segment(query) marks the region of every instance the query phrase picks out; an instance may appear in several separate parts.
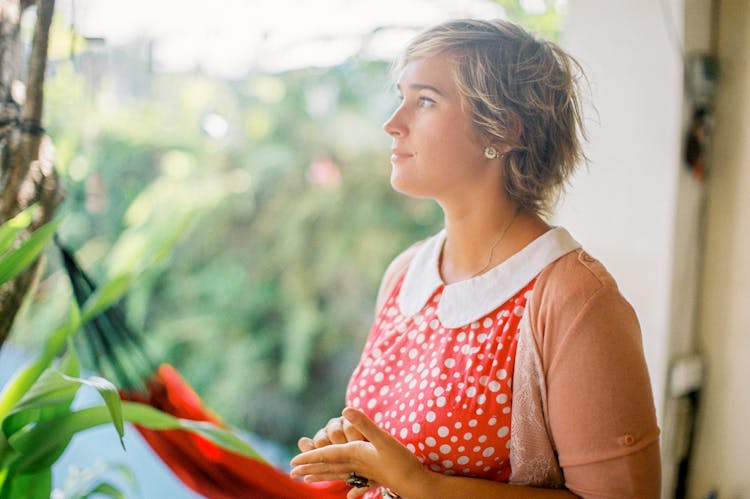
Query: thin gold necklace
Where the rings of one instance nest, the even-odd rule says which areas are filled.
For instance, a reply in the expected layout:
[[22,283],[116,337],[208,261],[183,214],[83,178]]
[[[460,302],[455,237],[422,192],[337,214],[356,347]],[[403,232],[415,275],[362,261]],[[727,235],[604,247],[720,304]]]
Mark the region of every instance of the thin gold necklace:
[[517,208],[513,216],[490,248],[490,252],[487,260],[484,266],[480,270],[473,274],[470,278],[473,278],[483,273],[490,267],[494,254],[496,248],[504,238],[510,227],[513,223],[517,216],[520,210]]

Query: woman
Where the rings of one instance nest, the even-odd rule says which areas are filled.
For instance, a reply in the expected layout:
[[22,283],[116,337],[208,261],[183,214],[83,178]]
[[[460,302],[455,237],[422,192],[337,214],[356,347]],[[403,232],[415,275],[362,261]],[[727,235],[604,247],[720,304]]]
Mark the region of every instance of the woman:
[[414,38],[400,61],[397,87],[403,101],[383,128],[393,138],[391,186],[409,196],[436,199],[445,214],[445,230],[400,254],[386,271],[378,298],[376,319],[346,395],[347,409],[312,438],[301,438],[291,474],[309,481],[346,480],[352,487],[347,497],[459,498],[510,497],[659,497],[658,431],[637,318],[602,265],[586,253],[564,229],[550,227],[542,217],[582,156],[580,139],[583,134],[576,72],[578,65],[556,45],[539,39],[507,21],[458,20],[439,25]]

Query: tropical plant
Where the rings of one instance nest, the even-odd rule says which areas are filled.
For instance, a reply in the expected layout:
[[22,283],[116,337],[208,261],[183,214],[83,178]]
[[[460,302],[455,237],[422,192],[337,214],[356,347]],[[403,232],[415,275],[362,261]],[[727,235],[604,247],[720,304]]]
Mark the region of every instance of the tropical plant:
[[[186,430],[198,434],[219,446],[245,456],[260,459],[255,451],[231,431],[210,423],[180,419],[139,403],[120,401],[117,387],[99,376],[80,377],[80,367],[71,337],[81,326],[120,299],[133,279],[133,274],[125,274],[98,289],[80,310],[74,305],[67,321],[48,335],[43,348],[36,358],[18,372],[0,391],[0,499],[28,498],[49,498],[53,481],[51,468],[77,433],[102,424],[112,423],[124,449],[125,421],[156,430]],[[33,232],[29,238],[15,249],[11,249],[17,235],[30,225],[35,205],[0,226],[0,285],[11,280],[35,262],[57,228],[59,220],[52,221]],[[72,406],[78,389],[88,386],[98,391],[105,404],[78,409]],[[117,496],[117,490],[107,483],[94,488],[99,492]]]

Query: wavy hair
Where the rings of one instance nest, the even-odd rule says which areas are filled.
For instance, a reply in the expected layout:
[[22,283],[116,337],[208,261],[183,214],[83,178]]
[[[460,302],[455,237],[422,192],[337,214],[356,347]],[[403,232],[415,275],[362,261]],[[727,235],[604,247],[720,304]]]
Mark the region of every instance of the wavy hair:
[[469,109],[473,123],[488,142],[510,146],[504,157],[504,180],[507,194],[521,209],[538,214],[548,214],[577,165],[586,160],[581,144],[586,138],[581,110],[580,80],[585,77],[579,63],[556,44],[539,38],[513,23],[502,20],[490,21],[464,19],[445,22],[422,32],[411,41],[393,68],[398,71],[411,61],[439,54],[451,55],[454,63],[454,76],[458,90]]

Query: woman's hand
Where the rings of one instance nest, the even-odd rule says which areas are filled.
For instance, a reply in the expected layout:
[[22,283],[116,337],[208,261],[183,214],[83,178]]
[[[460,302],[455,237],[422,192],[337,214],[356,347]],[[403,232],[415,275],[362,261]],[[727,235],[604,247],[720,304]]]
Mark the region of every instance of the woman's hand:
[[427,472],[416,457],[398,441],[375,425],[365,414],[355,409],[349,408],[343,410],[344,420],[349,422],[353,428],[361,434],[365,440],[355,440],[338,443],[333,443],[305,451],[292,459],[291,477],[303,477],[306,482],[341,480],[346,481],[352,472],[369,479],[370,485],[366,488],[353,488],[346,497],[352,499],[360,496],[378,484],[383,485],[398,493],[404,494],[404,487],[413,488]]
[[350,422],[343,417],[331,418],[326,426],[318,431],[313,438],[303,437],[299,439],[298,444],[299,449],[303,452],[322,447],[334,444],[340,444],[365,439],[361,432],[352,426]]

